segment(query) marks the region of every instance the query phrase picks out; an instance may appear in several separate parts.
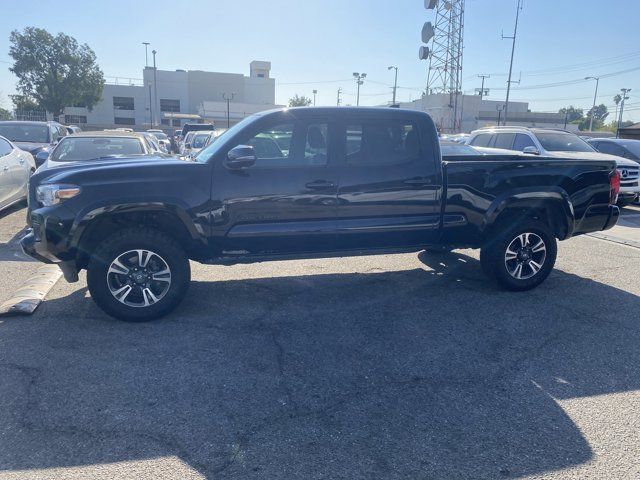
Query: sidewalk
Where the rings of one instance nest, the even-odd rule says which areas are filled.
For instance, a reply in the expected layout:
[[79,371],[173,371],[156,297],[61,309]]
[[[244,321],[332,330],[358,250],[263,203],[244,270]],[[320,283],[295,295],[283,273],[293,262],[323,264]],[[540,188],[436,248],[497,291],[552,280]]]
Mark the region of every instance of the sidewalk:
[[616,226],[610,230],[589,234],[589,236],[627,245],[640,248],[640,207],[635,206],[627,207],[622,210],[620,217]]

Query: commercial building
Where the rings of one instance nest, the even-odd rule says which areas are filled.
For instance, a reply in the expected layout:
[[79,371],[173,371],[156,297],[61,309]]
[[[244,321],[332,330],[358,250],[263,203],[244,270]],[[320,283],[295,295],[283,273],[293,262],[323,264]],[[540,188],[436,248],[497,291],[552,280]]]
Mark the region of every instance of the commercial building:
[[275,80],[270,77],[271,63],[264,61],[251,61],[249,75],[193,70],[156,70],[152,67],[146,67],[143,72],[143,79],[130,80],[125,84],[107,84],[104,88],[102,100],[90,111],[85,106],[65,107],[64,120],[65,124],[76,124],[86,129],[127,127],[139,130],[155,127],[163,128],[178,127],[189,121],[212,122],[223,127],[227,126],[227,112],[232,125],[252,113],[275,108]]
[[[448,94],[431,94],[410,102],[400,102],[399,107],[428,112],[440,130],[447,133],[469,132],[478,128],[495,125],[504,120],[504,110],[505,102],[492,100],[481,99],[479,95],[458,95],[457,102],[457,108],[454,108],[455,98]],[[565,124],[565,115],[560,113],[532,112],[529,108],[528,102],[520,102],[510,101],[507,121],[508,125],[533,127],[564,128],[577,131],[578,126],[573,124]],[[454,110],[456,111],[455,128],[453,123]]]

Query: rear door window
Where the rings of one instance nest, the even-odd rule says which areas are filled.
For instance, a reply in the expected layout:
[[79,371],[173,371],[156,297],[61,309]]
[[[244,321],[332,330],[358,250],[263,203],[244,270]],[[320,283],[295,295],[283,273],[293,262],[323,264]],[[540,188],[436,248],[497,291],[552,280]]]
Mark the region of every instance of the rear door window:
[[600,142],[597,150],[603,153],[619,156],[624,156],[625,152],[620,146],[612,142]]
[[489,147],[492,139],[492,135],[490,134],[478,134],[477,136],[473,138],[469,144],[474,146],[483,147]]
[[511,133],[498,133],[496,137],[494,145],[495,148],[506,149],[511,150],[514,142],[515,134]]
[[409,162],[420,158],[420,145],[417,127],[413,121],[394,118],[380,118],[355,121],[348,121],[343,135],[346,161],[347,165],[391,165]]

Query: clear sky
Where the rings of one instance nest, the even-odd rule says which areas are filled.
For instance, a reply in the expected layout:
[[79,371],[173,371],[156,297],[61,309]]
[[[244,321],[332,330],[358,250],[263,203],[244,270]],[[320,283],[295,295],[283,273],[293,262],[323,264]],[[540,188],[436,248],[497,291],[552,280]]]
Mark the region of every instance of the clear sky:
[[[64,32],[91,46],[108,81],[116,77],[141,78],[145,59],[142,41],[149,41],[158,52],[159,69],[194,69],[248,74],[251,59],[272,61],[272,75],[276,80],[276,102],[283,104],[295,93],[311,97],[313,88],[318,90],[318,105],[335,105],[337,88],[343,88],[343,104],[355,103],[355,85],[351,72],[364,72],[368,74],[361,91],[361,105],[376,105],[390,101],[393,72],[386,69],[391,65],[399,66],[399,100],[417,99],[426,84],[426,63],[417,59],[422,23],[433,19],[434,13],[423,8],[423,0],[186,0],[181,2],[161,0],[92,0],[88,2],[57,2],[54,9],[50,1],[25,0],[3,3],[0,25],[0,102],[5,108],[12,106],[6,95],[13,93],[15,80],[8,70],[10,64],[8,36],[12,30],[34,25],[55,33]],[[554,111],[569,104],[588,109],[593,101],[594,82],[581,80],[586,76],[612,75],[601,79],[598,102],[614,108],[612,98],[623,87],[632,89],[624,120],[640,121],[640,0],[523,0],[514,65],[514,79],[522,78],[510,97],[515,100],[530,101],[533,111]],[[492,74],[484,86],[491,89],[488,99],[504,99],[511,42],[500,38],[502,29],[506,36],[512,34],[517,0],[466,0],[463,87],[468,93],[481,85],[477,73]]]

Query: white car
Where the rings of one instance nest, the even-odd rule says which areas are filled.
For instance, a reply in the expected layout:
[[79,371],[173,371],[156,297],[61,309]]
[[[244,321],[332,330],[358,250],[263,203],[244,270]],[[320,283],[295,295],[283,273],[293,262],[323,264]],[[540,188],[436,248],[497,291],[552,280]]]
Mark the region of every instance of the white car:
[[117,131],[99,131],[97,132],[84,132],[64,137],[53,150],[44,163],[40,167],[38,171],[51,168],[68,165],[73,162],[125,158],[147,157],[169,156],[165,154],[159,154],[144,133]]
[[564,130],[510,126],[503,127],[490,127],[477,130],[472,132],[467,144],[476,147],[482,151],[484,147],[507,150],[528,155],[563,158],[589,159],[600,160],[607,159],[615,161],[621,176],[621,184],[618,205],[622,207],[631,203],[640,193],[640,164],[630,159],[599,152],[588,143],[578,136]]
[[155,136],[160,146],[164,153],[171,153],[171,143],[168,137],[162,130],[155,129],[151,129],[146,131]]
[[4,137],[0,137],[0,211],[27,198],[28,192],[28,182],[31,175],[36,169],[35,160],[31,154],[18,148],[11,142]]

